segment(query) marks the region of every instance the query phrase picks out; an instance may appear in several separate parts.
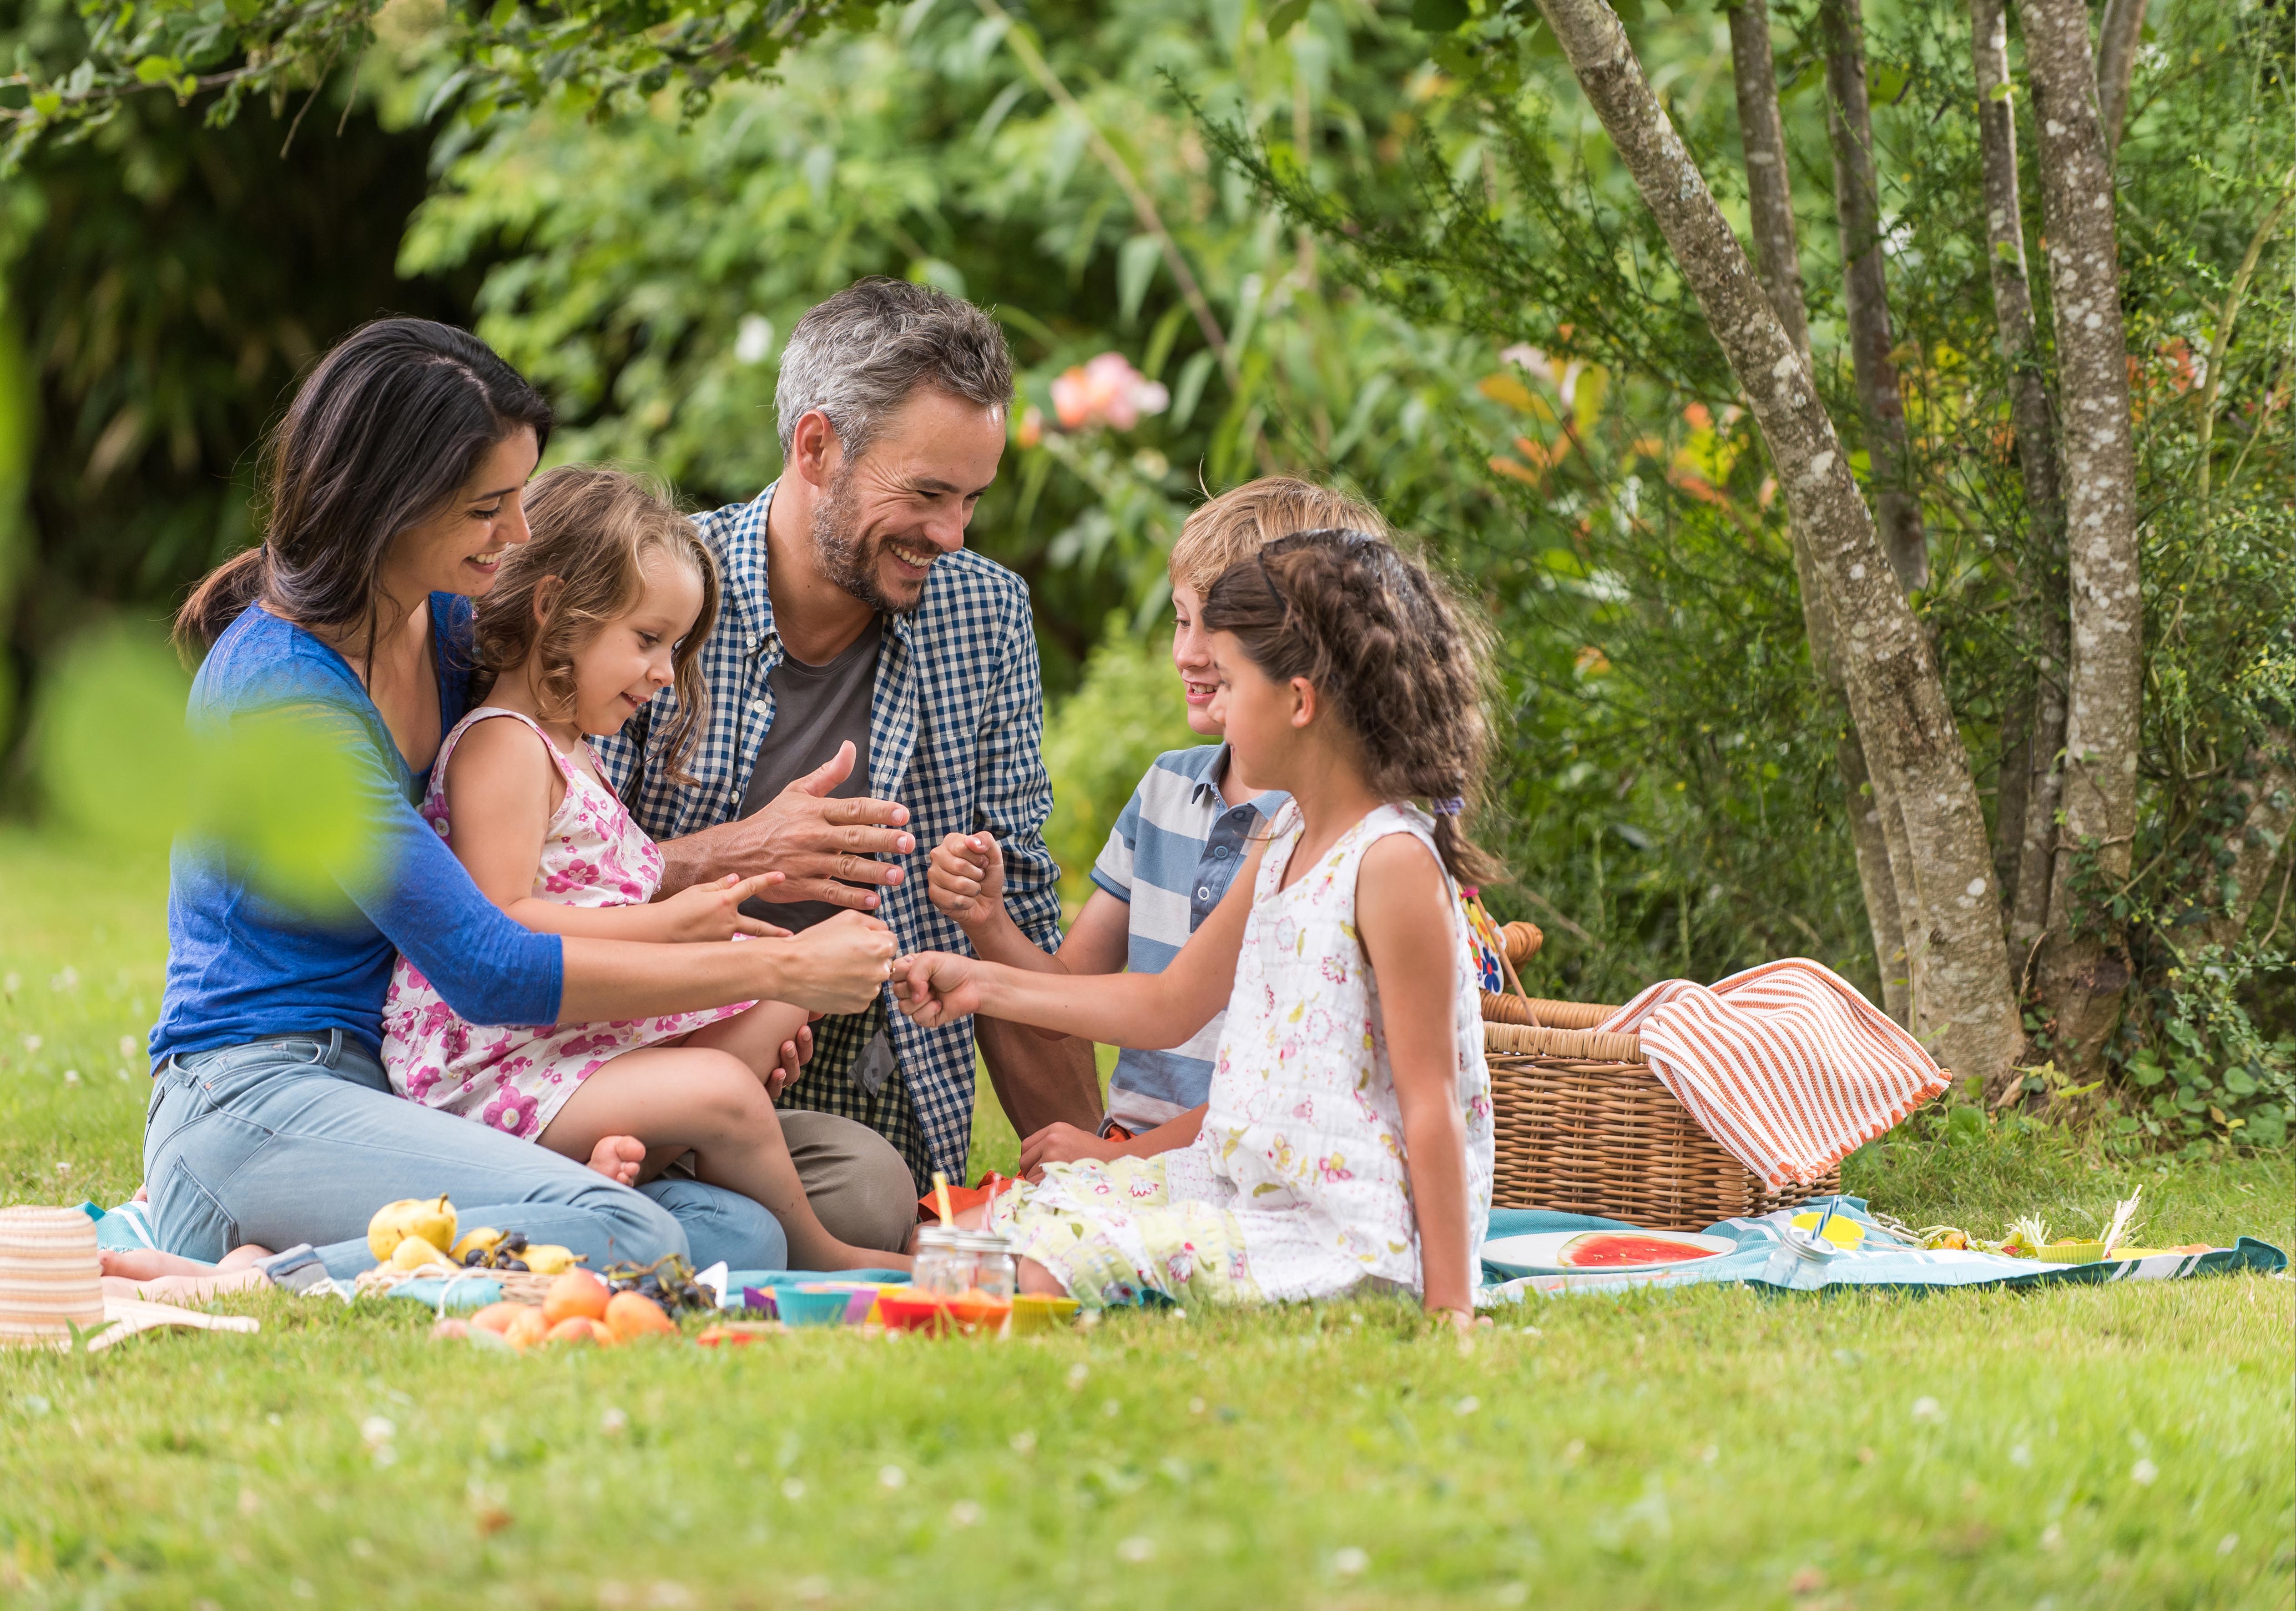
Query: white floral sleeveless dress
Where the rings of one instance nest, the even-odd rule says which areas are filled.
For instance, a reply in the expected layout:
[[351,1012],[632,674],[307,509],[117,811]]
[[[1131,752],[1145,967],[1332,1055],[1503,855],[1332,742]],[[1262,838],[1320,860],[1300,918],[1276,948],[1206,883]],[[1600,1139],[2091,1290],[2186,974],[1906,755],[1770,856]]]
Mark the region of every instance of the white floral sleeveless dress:
[[[1410,806],[1385,805],[1366,814],[1287,890],[1280,887],[1302,828],[1296,805],[1278,814],[1256,883],[1201,1132],[1191,1147],[1149,1157],[1047,1165],[1041,1184],[1022,1184],[997,1201],[994,1219],[1088,1306],[1136,1302],[1144,1293],[1217,1303],[1328,1297],[1368,1281],[1414,1293],[1422,1290],[1421,1255],[1380,991],[1354,924],[1357,876],[1365,852],[1386,835],[1408,832],[1434,850],[1431,818]],[[1456,1091],[1465,1135],[1471,1259],[1479,1260],[1491,1200],[1494,1151],[1492,1109],[1472,936],[1454,888]]]
[[[622,1052],[673,1039],[738,1013],[752,1003],[624,1021],[533,1027],[479,1026],[463,1020],[403,954],[395,966],[384,1008],[383,1060],[395,1092],[410,1100],[475,1120],[511,1136],[537,1137],[581,1081]],[[445,782],[449,757],[459,739],[480,721],[503,717],[523,723],[540,738],[564,780],[564,795],[548,825],[531,895],[537,899],[591,908],[638,904],[652,899],[664,871],[660,853],[611,792],[570,762],[531,718],[506,708],[482,707],[469,713],[441,742],[421,813],[444,838],[450,834]]]

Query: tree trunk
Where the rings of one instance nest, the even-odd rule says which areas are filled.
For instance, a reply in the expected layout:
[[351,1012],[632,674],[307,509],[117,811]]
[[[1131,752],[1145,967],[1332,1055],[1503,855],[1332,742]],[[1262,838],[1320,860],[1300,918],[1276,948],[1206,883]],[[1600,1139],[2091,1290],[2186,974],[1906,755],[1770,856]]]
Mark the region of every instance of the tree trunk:
[[2234,844],[2235,860],[2223,873],[2219,890],[2226,911],[2208,924],[2205,932],[2209,943],[2229,946],[2243,936],[2259,897],[2284,849],[2292,826],[2296,826],[2296,735],[2285,729],[2270,729],[2247,756],[2251,775],[2242,786],[2248,805]]
[[2032,549],[2047,559],[2029,574],[2038,650],[2029,700],[2019,716],[2022,741],[2013,756],[2006,745],[1997,797],[1996,846],[2013,965],[2021,966],[2046,924],[2062,778],[2067,628],[2062,550],[2064,525],[2054,406],[2040,367],[2022,231],[2013,102],[2003,0],[1970,0],[1991,286],[2001,350],[2010,371],[2010,407]]
[[2142,609],[2125,334],[2120,302],[2112,161],[2099,122],[2084,0],[2025,0],[2021,14],[2039,135],[2038,159],[2062,400],[2071,643],[2060,854],[2054,858],[2047,927],[2040,954],[2040,994],[2056,1022],[2055,1044],[2075,1069],[2095,1068],[2120,1011],[2130,969],[2108,933],[2103,900],[2128,877],[2135,823],[2142,690]]
[[2100,24],[2097,49],[2096,84],[2101,128],[2108,159],[2115,153],[2122,136],[2134,72],[2148,0],[2108,0]]
[[[1766,0],[1742,0],[1729,13],[1734,81],[1757,260],[1765,293],[1807,370],[1811,364],[1807,315]],[[1788,522],[1813,666],[1830,691],[1844,731],[1835,748],[1857,868],[1873,939],[1884,1010],[1900,1025],[1913,1022],[1899,896],[1880,801],[1871,785],[1862,746],[1847,715],[1841,673],[1834,656],[1834,634],[1808,544],[1797,521]]]
[[1617,17],[1603,0],[1539,0],[1540,9],[1667,240],[1762,429],[1796,527],[1807,534],[1821,595],[1839,634],[1836,656],[1871,772],[1891,784],[1899,810],[1915,902],[1906,919],[1909,941],[1920,949],[1915,976],[1915,1032],[1965,1077],[1986,1082],[2011,1064],[2021,1044],[1980,804],[1931,643],[1898,587],[1829,416],[1742,248],[1645,80]]
[[1913,487],[1913,468],[1898,375],[1891,355],[1895,346],[1889,303],[1866,70],[1863,57],[1861,0],[1823,0],[1821,16],[1826,48],[1829,130],[1834,159],[1836,207],[1844,272],[1845,309],[1856,382],[1865,421],[1870,471],[1885,550],[1902,589],[1910,591],[1927,583],[1928,561],[1920,504]]
[[1903,858],[1890,855],[1889,826],[1897,828],[1902,822],[1891,801],[1886,813],[1882,792],[1875,788],[1854,724],[1846,728],[1836,742],[1837,765],[1842,778],[1861,892],[1868,912],[1885,1012],[1902,1026],[1915,1023],[1910,967],[1898,883],[1898,864]]
[[1808,365],[1810,348],[1786,148],[1780,110],[1767,0],[1741,0],[1728,12],[1737,107],[1744,154],[1752,236],[1764,288],[1790,340]]

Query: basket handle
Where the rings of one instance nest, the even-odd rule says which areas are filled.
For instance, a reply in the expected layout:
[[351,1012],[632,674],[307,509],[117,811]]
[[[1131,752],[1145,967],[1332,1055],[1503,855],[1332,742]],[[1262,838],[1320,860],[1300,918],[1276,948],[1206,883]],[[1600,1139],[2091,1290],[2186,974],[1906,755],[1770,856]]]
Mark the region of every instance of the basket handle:
[[1500,931],[1502,945],[1498,953],[1504,974],[1513,996],[1527,1001],[1532,1000],[1522,985],[1516,970],[1518,964],[1527,964],[1543,945],[1543,931],[1537,926],[1525,920],[1507,923]]

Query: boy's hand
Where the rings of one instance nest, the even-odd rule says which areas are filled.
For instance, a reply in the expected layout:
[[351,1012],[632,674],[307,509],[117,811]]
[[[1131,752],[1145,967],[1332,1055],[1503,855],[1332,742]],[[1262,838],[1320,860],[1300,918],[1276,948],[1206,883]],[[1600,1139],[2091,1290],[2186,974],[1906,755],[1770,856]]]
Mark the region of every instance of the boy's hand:
[[776,871],[745,878],[732,874],[687,887],[657,903],[671,925],[669,939],[678,942],[712,942],[727,940],[737,935],[764,937],[787,937],[789,931],[741,914],[742,904],[783,881],[785,875]]
[[929,895],[936,908],[969,930],[1002,915],[1004,884],[1001,849],[994,837],[984,832],[968,835],[947,834],[930,856],[928,879]]
[[1123,1155],[1122,1144],[1064,1123],[1056,1123],[1034,1133],[1023,1141],[1015,1174],[1021,1179],[1037,1180],[1042,1166],[1048,1163],[1070,1163],[1081,1159],[1109,1160]]
[[898,959],[892,969],[892,989],[902,1010],[924,1027],[935,1027],[976,1012],[980,1005],[980,989],[976,977],[980,964],[973,959],[944,953],[922,953]]

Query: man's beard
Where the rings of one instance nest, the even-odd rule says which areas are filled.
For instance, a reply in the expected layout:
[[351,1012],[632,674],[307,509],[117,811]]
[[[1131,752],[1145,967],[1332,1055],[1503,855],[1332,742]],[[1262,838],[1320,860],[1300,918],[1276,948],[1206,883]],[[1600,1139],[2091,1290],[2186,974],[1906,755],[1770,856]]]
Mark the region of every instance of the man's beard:
[[921,603],[923,587],[921,580],[914,593],[903,601],[888,594],[881,582],[877,560],[887,538],[870,544],[855,534],[858,521],[858,501],[852,486],[852,470],[848,467],[834,478],[816,507],[813,519],[813,535],[824,575],[858,601],[885,613],[900,616],[914,614]]

